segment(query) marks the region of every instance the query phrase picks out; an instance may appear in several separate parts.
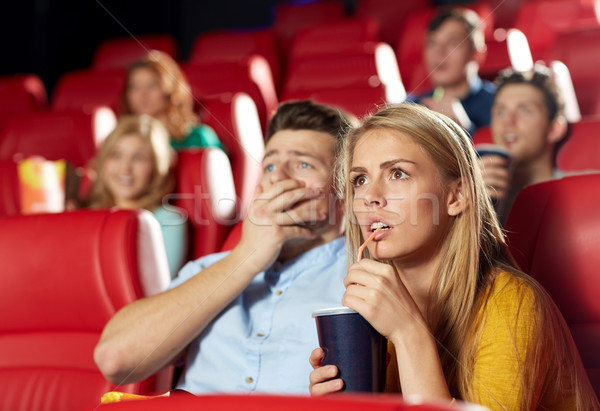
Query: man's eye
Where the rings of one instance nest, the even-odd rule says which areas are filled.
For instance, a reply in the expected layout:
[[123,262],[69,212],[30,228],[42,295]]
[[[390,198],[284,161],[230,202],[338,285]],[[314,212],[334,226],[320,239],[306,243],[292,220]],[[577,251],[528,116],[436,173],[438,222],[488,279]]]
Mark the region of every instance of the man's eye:
[[265,167],[265,171],[267,172],[271,172],[275,170],[275,166],[271,164],[272,165],[268,165]]
[[305,169],[313,167],[308,163],[306,162],[301,162],[300,164],[300,168],[301,168]]

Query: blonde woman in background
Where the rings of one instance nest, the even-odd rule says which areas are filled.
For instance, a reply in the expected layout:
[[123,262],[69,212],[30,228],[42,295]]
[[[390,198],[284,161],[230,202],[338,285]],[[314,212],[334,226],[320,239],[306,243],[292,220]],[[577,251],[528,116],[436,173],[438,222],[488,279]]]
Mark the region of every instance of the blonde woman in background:
[[[345,282],[346,290],[342,303],[358,312],[390,341],[392,359],[388,366],[388,389],[428,399],[452,402],[454,397],[496,409],[598,410],[599,406],[564,320],[549,296],[535,280],[517,269],[510,255],[483,181],[477,158],[466,133],[450,119],[419,105],[405,104],[383,110],[368,119],[345,140],[338,177],[347,206],[349,261],[356,261],[359,245],[378,227],[384,227],[369,244],[366,258],[350,266]],[[338,391],[344,386],[334,365],[320,367],[323,351],[319,347],[311,355],[310,392],[315,395]]]
[[118,207],[128,209],[139,208],[151,211],[160,224],[168,260],[171,276],[174,277],[185,259],[187,248],[187,228],[183,216],[173,207],[165,206],[163,202],[165,196],[173,192],[175,187],[175,180],[172,172],[175,154],[169,143],[169,134],[160,121],[148,115],[139,116],[123,116],[112,133],[107,137],[94,160],[97,176],[92,187],[89,202],[90,208],[103,208]]
[[150,115],[160,120],[170,133],[172,146],[177,150],[206,146],[222,147],[219,139],[212,128],[204,124],[199,124],[198,119],[194,111],[194,101],[189,84],[179,66],[168,54],[153,49],[142,59],[132,65],[126,76],[126,84],[120,99],[120,113],[125,114],[145,114]]

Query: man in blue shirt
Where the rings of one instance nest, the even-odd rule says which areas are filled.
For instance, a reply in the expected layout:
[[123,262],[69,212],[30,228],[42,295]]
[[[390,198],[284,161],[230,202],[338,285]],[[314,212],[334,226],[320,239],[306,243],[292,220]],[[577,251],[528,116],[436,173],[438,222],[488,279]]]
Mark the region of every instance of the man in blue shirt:
[[263,174],[243,225],[240,241],[232,251],[204,257],[185,265],[169,290],[158,295],[136,301],[120,310],[107,324],[94,353],[96,363],[107,379],[116,384],[126,384],[146,378],[185,354],[185,368],[177,387],[197,394],[209,392],[251,392],[308,393],[308,377],[311,370],[308,360],[311,351],[318,343],[315,324],[311,316],[311,310],[340,305],[344,291],[343,280],[346,273],[345,250],[343,238],[343,206],[334,194],[333,171],[336,142],[343,137],[347,122],[337,110],[305,101],[283,103],[269,123],[263,166]]
[[429,24],[424,52],[424,61],[434,88],[418,96],[408,96],[409,100],[422,104],[433,110],[446,115],[459,123],[472,135],[478,127],[490,125],[490,114],[496,87],[491,82],[482,80],[478,75],[478,69],[486,50],[484,35],[480,18],[474,11],[467,9],[453,8],[451,9],[441,9],[432,19]]

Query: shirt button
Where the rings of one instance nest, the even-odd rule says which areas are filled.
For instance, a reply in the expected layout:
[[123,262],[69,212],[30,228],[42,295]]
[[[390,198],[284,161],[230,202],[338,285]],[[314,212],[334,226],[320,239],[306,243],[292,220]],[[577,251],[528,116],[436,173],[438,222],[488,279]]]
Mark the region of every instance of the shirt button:
[[253,382],[253,378],[251,377],[246,377],[245,381],[247,382],[245,383],[249,383],[249,384]]
[[261,333],[260,333],[255,334],[259,337],[264,337],[265,334]]
[[282,293],[282,291],[281,290],[277,290],[275,293],[277,294],[275,295],[281,295]]
[[279,271],[279,267],[278,265],[274,265],[273,267],[273,271],[277,272]]

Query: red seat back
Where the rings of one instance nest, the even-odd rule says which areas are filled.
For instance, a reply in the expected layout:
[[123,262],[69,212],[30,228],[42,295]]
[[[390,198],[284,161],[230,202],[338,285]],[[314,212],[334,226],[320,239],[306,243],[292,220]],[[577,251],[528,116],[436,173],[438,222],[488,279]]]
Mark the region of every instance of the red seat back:
[[570,172],[571,171],[600,170],[600,117],[588,118],[584,118],[576,123],[570,125],[571,129],[571,134],[569,139],[561,149],[558,155],[557,162],[558,168],[562,171]]
[[290,48],[295,35],[304,28],[323,23],[339,21],[345,18],[345,12],[343,2],[334,0],[323,0],[321,1],[298,3],[290,2],[278,4],[275,9],[275,17],[273,27],[277,48],[281,55],[285,55]]
[[347,44],[370,42],[375,42],[379,41],[379,25],[376,19],[370,18],[349,18],[342,20],[323,23],[303,29],[294,36],[292,45],[288,55],[288,60],[289,64],[294,64],[294,60],[308,55],[339,54],[341,49]]
[[13,410],[42,409],[76,410],[96,405],[104,392],[117,389],[124,392],[151,393],[169,389],[171,370],[165,370],[156,378],[139,383],[116,387],[104,379],[93,360],[93,350],[107,321],[123,306],[143,296],[159,292],[168,285],[169,273],[158,224],[149,212],[132,210],[85,210],[76,212],[0,218],[0,254],[3,270],[0,280],[0,308],[4,314],[0,323],[0,408]]
[[202,33],[196,37],[188,61],[191,64],[200,64],[230,62],[236,62],[243,61],[253,55],[260,55],[268,62],[275,84],[278,84],[280,73],[280,60],[276,48],[273,30],[269,29],[263,29],[259,30],[248,30],[244,31],[222,30]]
[[0,160],[0,217],[7,216],[13,216],[21,214],[20,190],[18,173],[17,162],[10,160]]
[[548,290],[567,322],[596,393],[600,393],[600,308],[600,278],[598,271],[600,256],[598,249],[600,242],[600,213],[598,205],[600,201],[600,173],[568,177],[529,186],[520,192],[510,212],[506,226],[509,245],[513,256],[522,270],[532,275]]
[[371,86],[367,84],[350,87],[317,89],[313,90],[301,90],[295,93],[288,95],[288,99],[309,99],[317,103],[329,105],[339,108],[355,116],[359,119],[376,112],[387,103],[386,88],[382,84]]
[[144,35],[133,37],[127,37],[105,40],[99,45],[94,54],[92,65],[92,69],[97,70],[124,69],[128,68],[134,63],[147,55],[150,50],[158,50],[164,52],[177,61],[177,50],[175,38],[168,34],[155,34],[153,35]]
[[203,121],[214,129],[226,149],[231,165],[238,202],[237,207],[239,219],[243,217],[262,174],[262,159],[264,152],[264,140],[256,108],[252,99],[244,93],[237,93],[231,98],[227,95],[222,95],[215,98],[203,100]]
[[231,227],[236,221],[236,196],[230,163],[226,155],[222,150],[215,148],[198,149],[178,152],[178,159],[176,172],[177,184],[176,193],[171,195],[175,206],[179,207],[187,216],[192,230],[190,251],[193,259],[219,251],[226,236]]
[[473,145],[482,144],[494,144],[493,137],[491,132],[491,128],[489,126],[485,126],[477,129],[472,138]]
[[224,394],[195,396],[182,394],[175,394],[170,398],[161,398],[148,401],[130,401],[98,407],[101,410],[157,410],[229,410],[242,409],[246,411],[302,411],[306,410],[319,411],[361,411],[365,410],[378,411],[442,411],[480,409],[456,404],[452,406],[443,403],[423,402],[408,403],[404,401],[400,395],[348,394],[315,397],[301,396],[266,395],[228,395]]
[[561,61],[568,67],[582,115],[600,115],[600,77],[597,69],[600,65],[600,53],[596,53],[595,51],[600,43],[600,27],[595,29],[589,29],[571,32],[559,35],[550,55],[552,59]]
[[39,110],[45,108],[47,104],[47,99],[45,87],[40,78],[34,74],[18,74],[10,76],[0,76],[0,127],[5,122],[14,116],[23,113],[27,113]]
[[49,111],[24,114],[14,118],[7,122],[0,133],[0,160],[9,160],[15,157],[27,157],[36,155],[44,157],[49,160],[65,159],[77,167],[84,167],[95,154],[97,148],[116,125],[116,118],[114,112],[107,107],[94,109],[91,113],[84,113],[80,111]]
[[0,112],[16,114],[39,110],[45,107],[47,103],[47,97],[45,87],[40,78],[34,74],[17,74],[10,76],[0,76]]
[[[396,59],[393,51],[390,46],[384,43],[362,42],[364,43],[352,43],[352,48],[342,53],[335,54],[306,56],[298,60],[289,68],[283,91],[283,100],[288,100],[302,91],[310,91],[336,88],[374,86],[385,85],[388,91],[392,91],[397,84],[401,90],[401,96],[396,99],[402,101],[405,96]],[[393,98],[388,95],[388,101],[398,103]]]
[[255,55],[243,61],[199,64],[198,63],[186,65],[182,68],[190,85],[193,96],[200,101],[206,98],[214,98],[228,92],[232,96],[236,93],[240,92],[248,94],[255,102],[263,130],[265,130],[269,119],[278,106],[278,100],[272,75],[265,59],[260,56]]
[[67,72],[60,79],[53,93],[52,104],[53,109],[60,110],[82,110],[85,112],[90,112],[95,108],[99,106],[107,106],[117,112],[119,100],[121,94],[125,86],[125,78],[126,74],[124,70],[108,70],[100,72],[89,70],[80,70],[82,71]]

